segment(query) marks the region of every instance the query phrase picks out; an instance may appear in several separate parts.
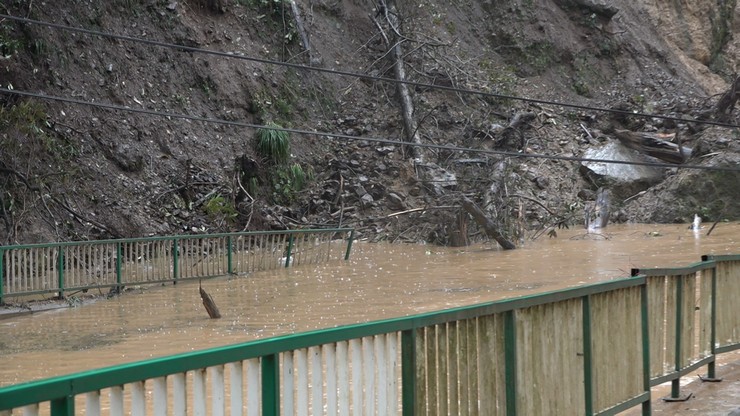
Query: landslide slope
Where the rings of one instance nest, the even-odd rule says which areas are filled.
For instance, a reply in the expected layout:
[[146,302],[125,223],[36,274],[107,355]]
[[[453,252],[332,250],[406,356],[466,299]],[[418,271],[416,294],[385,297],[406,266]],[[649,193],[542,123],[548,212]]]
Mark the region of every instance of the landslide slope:
[[[738,173],[663,168],[655,180],[617,184],[587,175],[574,157],[615,140],[613,130],[678,133],[683,145],[695,148],[689,164],[738,168],[738,129],[606,112],[599,109],[655,114],[681,119],[719,121],[714,107],[737,75],[739,7],[736,1],[650,2],[581,0],[403,1],[391,15],[374,0],[298,0],[294,3],[275,0],[183,1],[137,0],[40,2],[18,0],[4,3],[4,14],[88,31],[73,31],[5,18],[0,20],[1,83],[7,90],[0,95],[0,240],[3,244],[275,228],[354,226],[371,240],[454,242],[467,223],[459,208],[462,195],[477,200],[512,241],[539,234],[553,226],[579,224],[598,187],[610,186],[615,220],[686,222],[697,212],[709,220],[739,218]],[[449,176],[421,175],[407,147],[373,139],[404,140],[406,136],[397,86],[378,78],[395,78],[391,47],[400,44],[407,78],[417,84],[409,87],[419,141],[434,147],[422,150],[423,160]],[[274,124],[291,129],[289,159],[278,163],[258,150],[259,126]],[[58,97],[63,101],[19,95],[11,91]],[[557,156],[565,160],[517,157],[531,154]],[[389,16],[398,16],[398,34],[388,26]],[[721,122],[738,125],[736,111]],[[518,114],[527,122],[511,127]],[[457,151],[452,146],[486,151]]]

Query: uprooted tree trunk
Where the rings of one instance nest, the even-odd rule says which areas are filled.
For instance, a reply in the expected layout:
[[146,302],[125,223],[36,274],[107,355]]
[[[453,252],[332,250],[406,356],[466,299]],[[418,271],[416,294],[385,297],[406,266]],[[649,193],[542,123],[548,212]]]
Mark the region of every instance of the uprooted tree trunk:
[[460,210],[456,217],[455,225],[454,229],[449,231],[449,246],[454,247],[461,247],[469,245],[469,241],[467,233],[467,224],[468,218],[464,210]]
[[[405,66],[403,49],[402,45],[406,39],[401,32],[401,26],[394,0],[380,0],[380,10],[382,15],[386,21],[390,30],[389,36],[384,34],[384,38],[390,47],[390,56],[393,62],[394,73],[395,79],[399,81],[396,85],[397,92],[401,103],[404,126],[405,140],[411,143],[420,144],[421,140],[418,130],[418,126],[414,117],[414,106],[406,80]],[[422,153],[418,147],[412,147],[409,152],[418,164],[424,162]]]
[[624,146],[664,161],[669,163],[680,164],[688,160],[692,153],[692,149],[672,142],[666,139],[673,139],[677,136],[674,134],[665,134],[642,132],[635,132],[627,130],[615,130],[615,135]]
[[[413,102],[407,82],[404,57],[403,44],[408,38],[402,34],[401,20],[394,0],[380,0],[374,21],[389,48],[388,54],[393,63],[394,76],[397,81],[396,87],[399,98],[404,127],[405,141],[414,145],[409,147],[408,152],[412,158],[417,169],[417,173],[421,178],[423,182],[430,184],[435,193],[439,195],[444,194],[444,187],[455,186],[457,182],[455,174],[444,169],[434,163],[426,161],[421,146],[422,142],[418,124],[414,116],[415,111]],[[377,19],[380,15],[387,24],[381,24]],[[384,32],[383,26],[388,26],[389,35]]]
[[303,19],[300,10],[294,0],[289,0],[286,2],[290,5],[294,20],[295,24],[295,28],[298,33],[301,40],[302,45],[307,54],[308,54],[309,62],[312,66],[320,64],[320,59],[313,53],[310,42],[308,34],[303,23]]
[[462,206],[484,230],[488,236],[494,239],[503,249],[508,250],[514,249],[516,248],[515,244],[508,240],[498,229],[494,222],[487,217],[481,208],[468,198],[463,196]]

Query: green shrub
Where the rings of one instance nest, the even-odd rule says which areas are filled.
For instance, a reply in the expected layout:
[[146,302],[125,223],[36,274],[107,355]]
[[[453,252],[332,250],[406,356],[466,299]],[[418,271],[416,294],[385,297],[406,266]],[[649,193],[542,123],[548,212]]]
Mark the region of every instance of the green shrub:
[[302,190],[307,180],[307,176],[305,172],[301,166],[297,162],[290,167],[290,175],[293,181],[295,189],[298,191]]
[[288,132],[279,129],[283,127],[273,123],[269,123],[268,127],[257,129],[257,135],[256,150],[262,157],[277,164],[287,161],[290,155],[290,140]]
[[238,215],[238,213],[232,204],[219,194],[210,199],[205,203],[203,208],[206,214],[213,219],[216,220],[233,221]]
[[297,193],[304,189],[307,182],[313,179],[313,172],[311,168],[305,169],[300,165],[296,163],[288,167],[285,166],[276,168],[271,176],[272,190],[272,194],[274,202],[280,204],[289,204],[295,201]]

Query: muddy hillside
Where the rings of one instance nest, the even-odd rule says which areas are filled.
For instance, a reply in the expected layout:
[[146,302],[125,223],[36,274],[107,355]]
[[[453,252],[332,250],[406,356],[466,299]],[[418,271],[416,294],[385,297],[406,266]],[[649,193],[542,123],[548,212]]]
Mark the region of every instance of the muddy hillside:
[[[585,217],[594,218],[597,195],[608,195],[609,222],[689,222],[697,215],[709,221],[740,219],[740,111],[736,108],[740,85],[740,7],[736,0],[653,1],[603,0],[405,0],[73,0],[61,2],[13,0],[0,5],[0,244],[254,230],[353,226],[364,239],[456,245],[491,237],[515,244],[547,234],[554,237],[558,227],[583,227]],[[600,163],[601,159],[635,162],[639,165]],[[486,230],[475,221],[479,214],[488,221]]]

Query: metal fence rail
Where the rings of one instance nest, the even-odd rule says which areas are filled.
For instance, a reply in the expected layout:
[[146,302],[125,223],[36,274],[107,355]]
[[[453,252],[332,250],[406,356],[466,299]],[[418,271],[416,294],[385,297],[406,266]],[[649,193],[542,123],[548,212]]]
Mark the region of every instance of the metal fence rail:
[[534,415],[538,414],[613,415],[635,406],[642,406],[643,414],[650,414],[650,386],[667,381],[676,382],[676,392],[680,378],[706,364],[713,378],[716,354],[740,348],[737,320],[740,313],[740,255],[711,257],[687,268],[635,270],[636,276],[587,286],[394,319],[284,336],[139,362],[0,388],[0,416],[19,411],[25,414],[71,415],[84,410],[85,414],[268,415],[348,414],[381,415]]
[[325,229],[180,236],[8,246],[0,246],[0,305],[7,297],[49,293],[56,293],[62,298],[66,292],[98,288],[108,288],[220,276],[286,267],[290,265],[312,264],[349,257],[353,236],[353,229],[337,229]]

